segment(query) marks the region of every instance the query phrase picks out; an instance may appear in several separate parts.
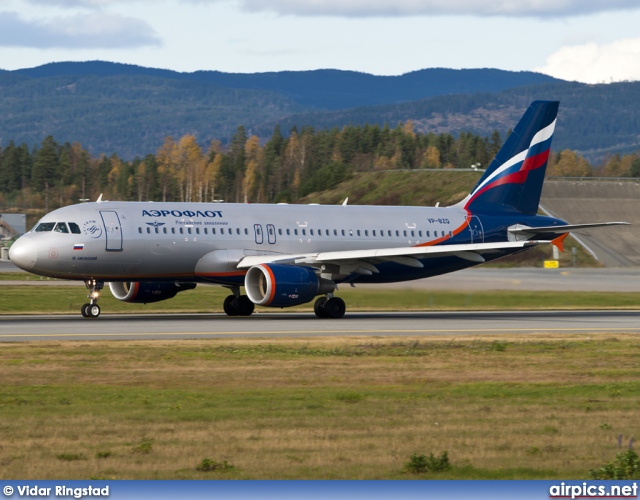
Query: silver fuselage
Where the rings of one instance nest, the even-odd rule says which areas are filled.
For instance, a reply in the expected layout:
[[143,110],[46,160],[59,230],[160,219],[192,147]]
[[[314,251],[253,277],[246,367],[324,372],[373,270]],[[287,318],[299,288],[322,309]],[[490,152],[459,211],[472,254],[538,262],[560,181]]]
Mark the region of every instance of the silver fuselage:
[[[482,243],[486,237],[480,218],[469,215],[462,207],[411,207],[227,204],[133,202],[97,202],[69,206],[53,211],[41,219],[34,229],[19,239],[12,248],[11,257],[21,268],[40,275],[67,279],[117,281],[163,280],[202,281],[224,284],[236,284],[246,272],[235,267],[244,256],[279,254],[294,255],[341,250],[356,250],[456,243]],[[421,270],[403,269],[402,273],[382,273],[374,278],[380,282],[413,279],[441,273],[432,266]],[[38,231],[39,224],[61,222],[74,227],[76,232]],[[462,262],[460,268],[470,266],[470,262]],[[370,281],[372,277],[363,277],[363,281]]]

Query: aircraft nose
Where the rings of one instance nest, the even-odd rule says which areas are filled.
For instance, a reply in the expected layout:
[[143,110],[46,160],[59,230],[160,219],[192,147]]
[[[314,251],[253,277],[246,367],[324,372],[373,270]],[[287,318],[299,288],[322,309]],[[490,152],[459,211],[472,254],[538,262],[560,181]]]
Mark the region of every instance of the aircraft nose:
[[22,236],[15,242],[11,246],[9,250],[9,257],[13,264],[26,271],[30,271],[35,265],[37,257],[37,249],[35,243],[27,236]]

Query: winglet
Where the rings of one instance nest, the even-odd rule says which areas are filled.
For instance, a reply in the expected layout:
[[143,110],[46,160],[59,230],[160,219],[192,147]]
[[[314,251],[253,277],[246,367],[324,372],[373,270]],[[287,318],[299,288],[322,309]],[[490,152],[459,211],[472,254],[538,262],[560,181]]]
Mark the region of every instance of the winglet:
[[97,203],[101,203],[103,201],[102,198],[102,193],[101,193],[98,198],[97,201]]
[[348,202],[348,198],[349,199],[347,196],[342,204],[342,206],[347,206]]
[[567,232],[558,237],[551,241],[551,244],[557,247],[560,252],[564,252],[564,241],[569,234],[568,232]]

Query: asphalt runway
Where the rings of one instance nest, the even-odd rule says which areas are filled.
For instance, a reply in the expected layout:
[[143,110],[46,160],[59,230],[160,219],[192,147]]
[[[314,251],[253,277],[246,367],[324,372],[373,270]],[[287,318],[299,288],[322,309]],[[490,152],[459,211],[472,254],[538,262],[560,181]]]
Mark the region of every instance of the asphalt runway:
[[152,315],[103,315],[97,319],[84,319],[78,315],[50,316],[5,316],[0,318],[0,342],[79,340],[139,340],[176,339],[323,337],[331,336],[399,337],[512,334],[552,333],[557,334],[591,334],[640,333],[640,310],[634,311],[550,311],[520,312],[516,311],[468,312],[355,313],[349,313],[341,320],[319,320],[311,313],[271,313],[255,314],[249,318],[231,317],[221,314]]
[[[0,342],[42,340],[171,339],[218,338],[267,338],[333,336],[400,336],[565,333],[590,333],[597,334],[623,332],[640,333],[640,310],[634,311],[592,311],[420,312],[348,313],[341,320],[318,320],[313,313],[281,313],[277,311],[253,315],[248,318],[230,318],[223,314],[119,315],[104,311],[100,318],[93,320],[84,319],[79,315],[23,316],[0,316]],[[512,290],[615,291],[640,292],[640,268],[611,268],[550,270],[535,268],[502,269],[488,268],[475,268],[428,279],[393,284],[360,286],[364,288],[376,288],[380,287],[431,290]],[[78,286],[80,293],[84,293],[84,284],[80,282],[50,281],[36,279],[19,282],[0,282],[0,291],[3,284],[41,285],[45,284]],[[3,262],[0,271],[9,271],[14,266]]]

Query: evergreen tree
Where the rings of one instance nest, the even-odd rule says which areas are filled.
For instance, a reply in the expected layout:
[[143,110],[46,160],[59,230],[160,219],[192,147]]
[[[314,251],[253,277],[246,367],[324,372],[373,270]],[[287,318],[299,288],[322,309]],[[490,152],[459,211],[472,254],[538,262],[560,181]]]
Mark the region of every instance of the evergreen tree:
[[49,212],[49,198],[50,192],[56,181],[56,176],[59,164],[58,151],[58,146],[52,136],[47,136],[44,140],[41,147],[36,153],[33,164],[31,180],[31,187],[37,193],[43,194],[45,198],[45,211]]

